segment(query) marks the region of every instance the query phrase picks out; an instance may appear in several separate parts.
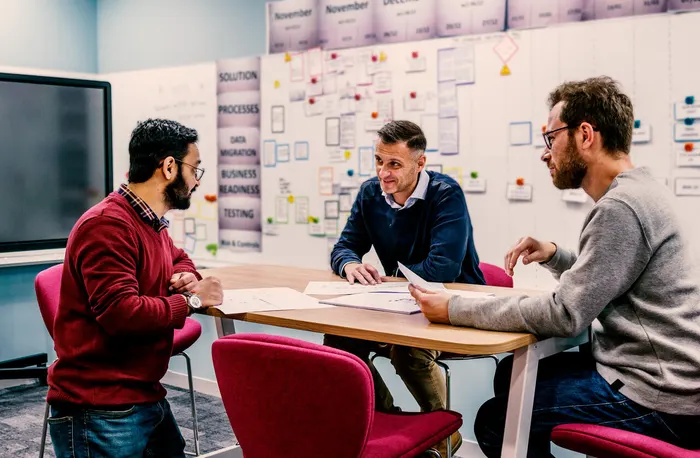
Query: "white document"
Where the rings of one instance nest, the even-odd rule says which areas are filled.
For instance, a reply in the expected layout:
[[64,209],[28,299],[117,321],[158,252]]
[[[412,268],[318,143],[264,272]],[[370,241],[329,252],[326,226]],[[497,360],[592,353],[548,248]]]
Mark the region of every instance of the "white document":
[[263,148],[263,165],[267,167],[276,166],[276,141],[265,141]]
[[291,59],[289,63],[290,67],[290,81],[295,82],[304,81],[304,71],[303,54],[292,54]]
[[342,115],[340,118],[340,146],[344,148],[355,148],[356,126],[356,119],[354,114],[349,115]]
[[285,111],[284,106],[273,106],[271,109],[271,129],[272,133],[284,133],[285,129]]
[[404,293],[365,293],[338,297],[333,299],[323,299],[318,303],[339,306],[405,314],[412,314],[419,313],[420,309],[416,301],[410,294]]
[[406,72],[408,73],[425,72],[427,67],[427,62],[425,57],[420,57],[416,58],[408,57],[407,60],[407,68]]
[[224,299],[223,303],[215,308],[227,315],[239,314],[251,312],[327,308],[330,306],[320,303],[317,299],[308,296],[290,288],[281,287],[279,288],[241,289],[237,290],[224,290]]
[[371,147],[359,147],[359,176],[369,176],[375,172],[375,164],[374,149]]
[[294,154],[296,160],[308,160],[309,156],[309,146],[308,142],[295,142],[295,149]]
[[300,224],[307,224],[309,216],[309,201],[308,197],[296,197],[295,200],[295,223]]
[[455,54],[455,48],[450,48],[448,49],[442,49],[438,50],[438,82],[453,81],[456,79]]
[[353,202],[352,195],[349,193],[342,193],[338,195],[339,199],[339,211],[342,212],[350,212],[352,208]]
[[374,89],[376,93],[382,93],[391,92],[392,86],[391,72],[382,72],[380,73],[376,73],[373,78]]
[[286,196],[279,196],[276,198],[275,213],[275,222],[279,224],[284,224],[288,223],[289,219],[289,204]]
[[397,262],[399,270],[403,274],[410,284],[421,287],[427,290],[432,289],[429,283],[413,272],[400,262]]
[[338,88],[338,79],[336,74],[326,74],[323,78],[323,94],[332,94],[337,92]]
[[510,125],[510,145],[515,146],[530,145],[532,142],[532,128],[530,122],[511,122]]
[[455,64],[455,71],[456,83],[457,85],[466,84],[471,84],[475,82],[475,58],[474,47],[471,43],[462,47],[455,49],[455,56],[454,60]]
[[276,156],[276,161],[279,162],[289,162],[290,158],[290,148],[288,144],[279,144],[277,145]]
[[439,117],[453,117],[457,116],[458,110],[456,84],[453,80],[448,82],[442,82],[438,84],[438,105]]
[[340,146],[340,118],[326,118],[326,146]]
[[439,119],[439,150],[441,155],[450,155],[459,153],[459,123],[458,118],[454,117],[455,118],[443,118]]
[[[351,284],[346,281],[322,282],[312,281],[307,284],[304,294],[315,295],[326,295],[330,296],[345,295],[350,295],[364,293],[408,293],[408,282],[386,282],[376,285],[363,285],[357,282]],[[426,289],[435,290],[445,290],[444,284],[440,283],[424,282],[430,286]]]
[[477,299],[482,298],[495,297],[495,294],[491,293],[473,291],[457,290],[451,289],[448,290],[449,294],[459,296],[465,298]]
[[427,114],[421,116],[421,127],[424,133],[427,143],[427,147],[426,151],[437,151],[439,146],[439,120],[438,115],[434,114]]
[[321,48],[316,48],[307,51],[306,55],[307,59],[308,71],[308,75],[312,77],[320,75],[323,73],[323,56]]

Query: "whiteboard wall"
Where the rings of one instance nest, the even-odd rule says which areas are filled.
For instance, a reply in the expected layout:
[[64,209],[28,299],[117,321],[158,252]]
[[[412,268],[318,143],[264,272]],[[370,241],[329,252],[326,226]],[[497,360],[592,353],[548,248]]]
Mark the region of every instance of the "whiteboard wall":
[[[539,159],[543,149],[541,133],[547,117],[546,95],[560,82],[605,74],[618,80],[633,101],[638,122],[631,157],[636,166],[649,166],[655,176],[677,194],[674,201],[697,255],[700,236],[692,228],[699,218],[700,164],[696,157],[700,136],[691,95],[700,100],[700,87],[693,70],[693,45],[700,37],[700,13],[657,15],[570,24],[549,28],[332,51],[310,50],[304,52],[263,56],[261,66],[261,136],[263,252],[279,263],[328,269],[328,255],[347,219],[347,201],[354,198],[360,183],[374,174],[371,155],[376,131],[385,118],[414,120],[424,128],[428,139],[427,163],[459,179],[466,193],[478,253],[482,261],[500,265],[506,250],[521,237],[530,235],[576,249],[582,223],[593,202],[579,192],[562,192],[553,187],[547,168]],[[515,281],[518,287],[549,288],[554,282],[549,274],[539,267],[517,269]],[[688,143],[694,148],[690,153],[685,150]],[[509,200],[509,196],[531,200]],[[458,134],[458,145],[451,139]]]

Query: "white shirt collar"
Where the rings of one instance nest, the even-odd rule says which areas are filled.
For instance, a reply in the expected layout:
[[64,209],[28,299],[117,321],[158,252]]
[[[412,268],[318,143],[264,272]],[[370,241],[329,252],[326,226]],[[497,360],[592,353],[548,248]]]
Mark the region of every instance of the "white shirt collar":
[[403,206],[402,206],[395,202],[393,196],[382,191],[382,195],[384,196],[387,203],[391,208],[399,210],[409,208],[418,200],[424,200],[426,195],[430,178],[424,168],[419,175],[416,187],[411,195],[407,200]]

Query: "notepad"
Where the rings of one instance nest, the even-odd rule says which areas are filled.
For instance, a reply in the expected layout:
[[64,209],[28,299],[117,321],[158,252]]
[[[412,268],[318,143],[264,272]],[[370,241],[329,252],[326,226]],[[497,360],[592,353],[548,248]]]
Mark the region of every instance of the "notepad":
[[[312,281],[307,284],[304,294],[313,295],[335,295],[333,296],[367,293],[408,293],[408,282],[386,282],[376,285],[363,285],[358,282],[351,284],[346,281],[324,282],[316,281]],[[440,283],[426,282],[428,290],[445,290],[444,284]]]
[[409,315],[419,313],[420,309],[414,298],[409,293],[361,293],[330,299],[319,300],[319,304],[327,304],[335,306],[339,306],[379,311],[396,313]]

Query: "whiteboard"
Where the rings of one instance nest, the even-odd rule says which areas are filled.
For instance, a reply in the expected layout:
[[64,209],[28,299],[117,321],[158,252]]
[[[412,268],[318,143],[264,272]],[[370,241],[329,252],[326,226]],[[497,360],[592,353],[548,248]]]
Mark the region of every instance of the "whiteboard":
[[[633,101],[640,129],[649,129],[652,135],[636,130],[631,155],[634,165],[649,166],[658,180],[688,195],[676,195],[674,203],[699,259],[700,234],[691,230],[698,219],[699,166],[679,166],[680,153],[687,142],[675,140],[679,132],[685,136],[684,120],[675,120],[674,107],[684,114],[694,107],[686,105],[686,97],[695,95],[700,104],[700,88],[693,72],[692,46],[700,36],[700,14],[642,16],[562,25],[550,28],[367,47],[327,52],[316,49],[303,52],[263,56],[261,66],[261,118],[263,251],[274,254],[275,263],[329,269],[329,253],[349,214],[342,208],[364,180],[374,175],[373,160],[363,161],[385,116],[414,121],[425,129],[428,142],[427,163],[455,177],[463,186],[474,229],[475,242],[481,261],[501,265],[505,252],[521,237],[531,235],[576,250],[581,226],[593,202],[583,194],[556,190],[540,157],[543,145],[541,134],[548,112],[546,104],[548,93],[563,81],[605,74],[618,80]],[[555,284],[550,274],[538,266],[516,269],[515,287],[548,288]],[[531,200],[508,200],[507,191],[514,188],[531,194]],[[285,130],[279,133],[279,115],[283,110]],[[515,185],[519,177],[524,180],[523,188]]]
[[215,259],[213,248],[218,246],[217,165],[217,91],[216,66],[213,62],[198,65],[117,73],[102,75],[112,84],[113,154],[114,189],[126,180],[129,164],[128,146],[131,134],[138,121],[157,117],[171,119],[197,130],[199,137],[198,146],[205,173],[199,187],[192,196],[190,209],[183,211],[171,211],[165,216],[170,222],[169,233],[178,247],[184,248],[188,255],[196,259],[207,260]]

